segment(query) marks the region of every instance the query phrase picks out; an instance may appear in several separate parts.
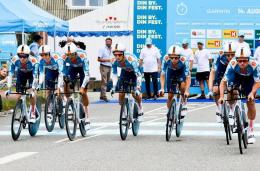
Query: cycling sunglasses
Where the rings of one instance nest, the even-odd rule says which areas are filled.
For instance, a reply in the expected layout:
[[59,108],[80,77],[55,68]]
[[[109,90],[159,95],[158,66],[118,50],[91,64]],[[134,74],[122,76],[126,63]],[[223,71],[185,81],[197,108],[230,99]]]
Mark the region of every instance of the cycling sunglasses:
[[236,59],[238,63],[247,63],[249,60],[249,58],[244,59],[240,59],[238,58]]
[[172,61],[174,59],[175,60],[179,60],[180,57],[173,57],[169,56],[169,57]]
[[39,55],[43,57],[44,56],[48,56],[50,54],[48,53],[42,53]]
[[30,56],[27,54],[18,54],[18,57],[21,58],[28,58]]

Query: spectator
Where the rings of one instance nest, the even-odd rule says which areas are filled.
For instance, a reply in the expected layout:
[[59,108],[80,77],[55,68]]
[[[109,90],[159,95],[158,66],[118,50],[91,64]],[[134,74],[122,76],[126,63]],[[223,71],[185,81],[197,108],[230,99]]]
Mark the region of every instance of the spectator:
[[[0,84],[1,90],[7,82],[7,75],[8,71],[7,73],[7,68],[3,67],[0,69]],[[0,90],[0,116],[6,116],[7,114],[6,112],[2,112],[3,106],[2,97],[4,97],[5,91]]]
[[0,85],[5,84],[7,81],[7,76],[8,72],[6,67],[2,67],[0,70]]
[[40,35],[36,34],[33,39],[33,43],[31,43],[29,47],[30,47],[31,55],[37,58],[39,54],[38,53],[39,48],[43,43],[43,37]]
[[206,80],[207,87],[208,86],[210,70],[210,63],[212,62],[212,58],[209,51],[205,49],[203,49],[203,44],[202,42],[198,42],[197,44],[198,46],[198,50],[196,50],[195,55],[195,63],[197,63],[197,70],[196,77],[197,81],[199,81],[201,92],[201,96],[197,98],[200,99],[204,99],[206,98],[204,90],[204,84]]
[[260,65],[260,46],[259,46],[255,49],[254,56],[254,57],[258,62]]
[[183,48],[181,53],[182,55],[182,56],[186,57],[187,61],[189,61],[190,72],[191,71],[192,71],[193,64],[194,58],[194,54],[192,50],[192,49],[189,48],[189,44],[187,39],[184,39],[182,42],[182,48]]
[[146,41],[146,46],[141,50],[140,57],[140,66],[143,66],[144,72],[145,83],[147,96],[146,99],[150,99],[151,98],[150,81],[151,76],[152,78],[154,93],[153,92],[154,99],[157,99],[158,95],[158,73],[161,69],[161,60],[160,62],[161,55],[159,50],[156,46],[152,44],[152,40],[151,38],[147,38]]
[[112,39],[110,38],[106,38],[105,43],[106,45],[99,50],[98,57],[98,62],[100,62],[100,66],[101,80],[101,85],[100,100],[105,100],[103,101],[108,102],[108,99],[106,95],[107,85],[107,84],[110,79],[111,73],[111,69],[112,65],[110,61],[111,61],[112,50],[111,45],[112,47]]
[[248,43],[244,41],[244,36],[245,38],[244,34],[240,34],[238,40],[237,44],[237,48],[244,47],[250,49],[250,47]]

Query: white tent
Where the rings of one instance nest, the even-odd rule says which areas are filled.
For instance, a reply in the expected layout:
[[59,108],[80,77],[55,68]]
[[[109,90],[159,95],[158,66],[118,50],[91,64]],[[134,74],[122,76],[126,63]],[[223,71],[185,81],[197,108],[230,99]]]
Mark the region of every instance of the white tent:
[[[73,19],[69,20],[69,32],[70,37],[74,37],[75,40],[84,42],[86,45],[86,51],[88,55],[90,63],[90,73],[91,77],[95,77],[96,79],[100,79],[99,62],[97,62],[98,52],[99,48],[105,45],[105,39],[110,36],[113,40],[113,43],[122,42],[126,45],[127,51],[132,53],[133,45],[133,37],[132,33],[133,29],[133,1],[129,0],[120,0],[105,6],[93,11],[77,17]],[[57,38],[56,39],[56,50],[61,52],[61,48],[58,46],[58,42],[62,40],[66,40],[66,36]],[[51,37],[49,37],[49,44],[54,42],[50,39],[54,39]],[[52,43],[52,48],[54,46]]]

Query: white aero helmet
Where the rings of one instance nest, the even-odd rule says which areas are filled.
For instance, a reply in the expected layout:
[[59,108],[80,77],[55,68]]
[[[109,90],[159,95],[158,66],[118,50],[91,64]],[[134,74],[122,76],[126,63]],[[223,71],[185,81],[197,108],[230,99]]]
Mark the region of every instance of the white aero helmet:
[[77,52],[77,47],[74,43],[70,42],[66,44],[63,48],[65,54],[69,54]]
[[118,43],[114,45],[112,49],[112,51],[113,53],[118,51],[119,52],[125,52],[126,50],[126,49],[125,45],[121,43]]
[[235,53],[235,57],[250,57],[251,53],[250,49],[246,47],[241,47],[237,48]]
[[229,42],[224,44],[224,48],[223,49],[225,53],[235,53],[237,48],[236,44],[233,42]]
[[24,54],[30,54],[30,49],[28,45],[20,45],[17,49],[17,54],[23,53]]
[[39,54],[51,53],[50,52],[51,50],[49,46],[47,45],[43,45],[41,46],[40,46],[39,50]]
[[181,47],[177,45],[173,45],[169,47],[171,48],[168,49],[168,54],[170,55],[174,55],[172,54],[177,55],[181,55]]

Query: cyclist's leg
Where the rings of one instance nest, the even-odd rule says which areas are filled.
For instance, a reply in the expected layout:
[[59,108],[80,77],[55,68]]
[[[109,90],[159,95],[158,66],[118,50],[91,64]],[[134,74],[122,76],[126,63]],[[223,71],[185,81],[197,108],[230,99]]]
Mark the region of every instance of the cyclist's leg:
[[222,121],[221,116],[221,104],[218,103],[218,101],[220,96],[219,92],[220,94],[219,85],[219,84],[214,83],[213,89],[215,104],[216,102],[216,108],[217,106],[216,110],[216,114],[217,122],[221,122]]
[[184,96],[185,91],[186,87],[186,85],[185,81],[182,81],[179,85],[179,87],[181,94],[182,107],[181,116],[183,118],[186,116],[188,108],[187,110],[187,101],[185,97]]
[[[248,101],[247,104],[248,112],[247,112],[249,123],[249,130],[248,139],[248,143],[252,144],[255,143],[256,140],[254,136],[254,123],[256,115],[256,112],[255,101]],[[242,90],[243,90],[246,96],[248,96],[252,90],[254,84],[254,80],[253,77],[250,77],[245,80],[243,80],[242,86]]]

